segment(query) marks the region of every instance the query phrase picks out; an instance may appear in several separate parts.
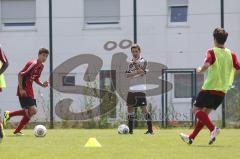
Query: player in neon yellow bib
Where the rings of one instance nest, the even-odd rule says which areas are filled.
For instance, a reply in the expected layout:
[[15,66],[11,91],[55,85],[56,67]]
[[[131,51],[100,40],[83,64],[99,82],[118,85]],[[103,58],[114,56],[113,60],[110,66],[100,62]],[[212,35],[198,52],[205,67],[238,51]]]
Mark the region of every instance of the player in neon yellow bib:
[[203,85],[202,89],[205,90],[212,90],[221,91],[225,93],[228,91],[232,84],[234,79],[235,70],[233,65],[231,52],[229,49],[225,48],[224,49],[215,47],[213,49],[214,54],[216,58],[215,62],[208,68],[208,76],[206,80]]
[[[7,69],[8,65],[8,61],[1,47],[1,44],[0,46],[0,93],[4,87],[5,88],[6,88],[6,84],[5,79],[3,74],[6,69]],[[3,130],[2,122],[1,120],[1,116],[0,119],[0,143],[4,135]]]
[[[1,89],[6,88],[6,83],[5,79],[4,74],[0,74],[0,90],[3,90]],[[3,65],[1,61],[0,62],[0,69],[2,66]]]
[[208,50],[207,56],[205,62],[203,66],[198,68],[196,72],[201,73],[208,71],[207,78],[204,82],[202,89],[198,95],[194,104],[193,112],[197,120],[196,125],[192,133],[188,135],[181,133],[180,136],[182,140],[188,144],[192,144],[195,138],[204,126],[208,128],[211,134],[208,144],[210,145],[216,140],[216,136],[220,133],[220,129],[215,126],[210,119],[208,115],[212,110],[216,110],[223,101],[224,97],[227,92],[231,87],[234,80],[235,71],[240,72],[240,65],[238,61],[235,53],[228,49],[224,45],[228,37],[228,33],[222,28],[216,28],[213,33],[215,47]]

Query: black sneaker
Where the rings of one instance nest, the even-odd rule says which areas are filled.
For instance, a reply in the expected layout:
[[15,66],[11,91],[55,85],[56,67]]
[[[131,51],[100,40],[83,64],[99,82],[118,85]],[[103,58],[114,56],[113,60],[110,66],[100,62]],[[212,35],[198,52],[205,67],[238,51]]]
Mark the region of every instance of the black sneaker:
[[147,131],[143,134],[154,135],[153,131]]
[[133,131],[129,131],[129,134],[133,134]]

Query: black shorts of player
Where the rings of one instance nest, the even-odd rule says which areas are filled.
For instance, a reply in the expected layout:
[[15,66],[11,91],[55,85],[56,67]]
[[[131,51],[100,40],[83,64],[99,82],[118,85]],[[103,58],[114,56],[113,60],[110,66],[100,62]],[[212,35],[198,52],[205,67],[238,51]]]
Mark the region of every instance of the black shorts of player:
[[139,107],[145,106],[147,105],[146,94],[142,92],[128,92],[127,100],[127,104],[128,106]]
[[197,97],[195,102],[194,105],[195,106],[199,108],[205,108],[203,107],[216,110],[219,106],[220,105],[221,105],[224,99],[224,96],[220,96],[215,94],[213,94],[209,91],[200,91],[200,92]]
[[24,109],[28,109],[33,106],[38,106],[36,104],[36,100],[30,97],[19,97],[19,101],[22,108]]

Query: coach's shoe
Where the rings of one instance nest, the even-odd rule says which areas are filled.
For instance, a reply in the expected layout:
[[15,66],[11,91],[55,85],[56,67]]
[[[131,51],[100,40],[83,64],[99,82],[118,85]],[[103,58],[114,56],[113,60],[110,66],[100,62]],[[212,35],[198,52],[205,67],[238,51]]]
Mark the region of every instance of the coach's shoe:
[[190,145],[193,143],[193,139],[189,138],[189,136],[185,134],[181,133],[180,132],[180,136],[182,140],[186,143]]
[[9,111],[5,111],[4,113],[3,122],[3,127],[6,128],[7,124],[7,122],[10,118],[9,112],[10,113]]
[[143,134],[151,135],[154,135],[153,131],[147,131]]
[[209,145],[214,144],[212,143],[216,141],[216,137],[220,132],[220,128],[215,127],[213,131],[211,132],[211,136],[209,141]]
[[23,136],[25,135],[21,132],[14,132],[13,134],[16,136]]

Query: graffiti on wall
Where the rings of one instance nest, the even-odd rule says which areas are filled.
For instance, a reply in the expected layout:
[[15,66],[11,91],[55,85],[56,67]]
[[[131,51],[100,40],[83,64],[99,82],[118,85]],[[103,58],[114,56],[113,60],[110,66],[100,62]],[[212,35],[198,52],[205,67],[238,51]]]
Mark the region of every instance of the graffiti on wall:
[[[101,70],[103,65],[103,60],[99,57],[95,55],[90,53],[77,55],[68,59],[54,69],[52,76],[53,76],[53,88],[58,91],[64,93],[89,96],[93,97],[100,98],[100,104],[89,110],[84,111],[80,112],[72,112],[70,108],[73,101],[71,98],[66,98],[62,99],[57,103],[55,107],[55,111],[58,117],[62,119],[69,120],[85,120],[102,115],[117,107],[116,106],[118,101],[117,94],[124,100],[126,101],[129,84],[129,80],[125,77],[125,72],[127,69],[128,64],[127,59],[129,58],[126,53],[122,52],[117,52],[112,55],[111,62],[111,70],[115,70],[116,74],[116,84],[114,89],[115,91],[108,90],[95,88],[91,88],[83,85],[68,86],[64,86],[62,80],[63,80],[63,76],[69,73],[76,68],[82,65],[86,64],[88,65],[83,76],[83,80],[87,82],[91,82],[95,81]],[[148,72],[146,76],[147,85],[152,85],[157,86],[151,89],[146,90],[146,96],[155,96],[163,94],[161,87],[162,83],[162,79],[160,79],[162,73],[162,69],[168,68],[163,64],[156,62],[148,61]],[[103,47],[105,51],[112,51],[118,47],[122,50],[126,49],[130,49],[132,42],[131,40],[123,40],[118,43],[114,41],[109,41],[105,43]],[[167,92],[172,88],[172,84],[167,81],[163,81],[167,86]],[[101,97],[97,94],[105,94],[108,98]],[[106,103],[108,103],[106,108]]]

